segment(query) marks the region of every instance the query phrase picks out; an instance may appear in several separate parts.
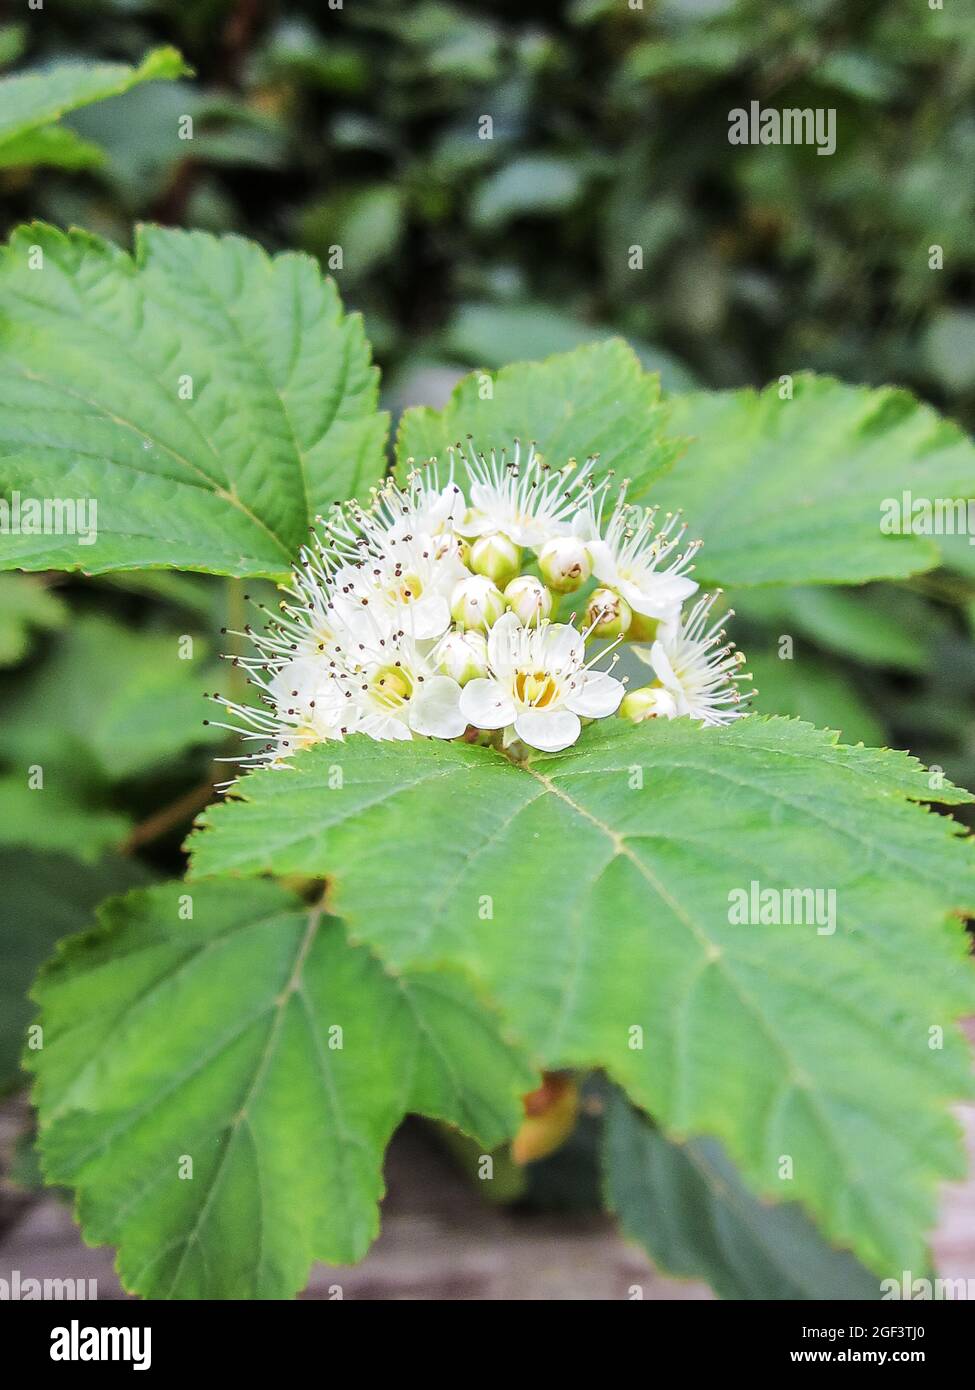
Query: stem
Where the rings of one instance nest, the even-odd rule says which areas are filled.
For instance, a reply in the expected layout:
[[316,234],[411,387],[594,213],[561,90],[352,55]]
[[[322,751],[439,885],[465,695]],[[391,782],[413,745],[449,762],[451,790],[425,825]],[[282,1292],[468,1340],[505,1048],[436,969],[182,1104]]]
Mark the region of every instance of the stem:
[[159,838],[173,828],[192,817],[206,806],[213,796],[215,783],[211,777],[148,817],[134,828],[121,847],[121,853],[130,854]]

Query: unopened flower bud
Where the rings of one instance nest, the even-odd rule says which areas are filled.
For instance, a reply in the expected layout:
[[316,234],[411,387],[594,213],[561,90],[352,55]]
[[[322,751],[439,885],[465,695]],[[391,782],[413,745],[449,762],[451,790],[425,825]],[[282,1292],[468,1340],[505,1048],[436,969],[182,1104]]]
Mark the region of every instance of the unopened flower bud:
[[647,719],[657,717],[673,718],[676,712],[676,707],[672,696],[660,686],[646,686],[627,693],[622,702],[619,711],[620,716],[638,724]]
[[486,677],[488,671],[486,639],[480,631],[472,630],[465,632],[449,632],[436,648],[437,670],[454,679],[461,687],[473,678]]
[[591,635],[597,638],[613,638],[626,634],[632,619],[632,611],[624,599],[613,591],[606,588],[598,588],[592,593],[586,612],[586,627],[591,629]]
[[452,592],[450,609],[452,618],[461,628],[486,630],[507,610],[503,594],[489,578],[479,575],[473,575],[456,583]]
[[573,592],[589,579],[592,571],[592,562],[586,546],[582,540],[575,537],[563,537],[550,540],[542,548],[538,557],[539,568],[543,579],[552,589],[560,593]]
[[504,597],[510,608],[525,626],[537,626],[542,619],[550,616],[552,608],[552,595],[538,578],[528,575],[521,575],[512,580],[504,590]]
[[476,538],[471,545],[468,562],[474,572],[493,581],[501,589],[518,574],[521,566],[522,552],[520,547],[501,532]]

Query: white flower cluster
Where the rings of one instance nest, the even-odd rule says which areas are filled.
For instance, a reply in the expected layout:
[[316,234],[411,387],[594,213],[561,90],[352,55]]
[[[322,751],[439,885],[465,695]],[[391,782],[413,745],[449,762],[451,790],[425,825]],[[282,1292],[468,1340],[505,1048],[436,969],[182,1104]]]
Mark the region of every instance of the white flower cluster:
[[[431,737],[515,743],[554,753],[576,742],[584,721],[620,713],[631,719],[687,716],[714,725],[739,717],[740,656],[709,617],[714,595],[697,599],[686,616],[682,607],[699,587],[690,576],[698,543],[684,544],[685,527],[671,514],[660,525],[655,511],[627,503],[625,482],[609,507],[610,478],[594,481],[595,458],[552,469],[535,450],[515,444],[511,455],[452,449],[448,476],[443,482],[434,461],[413,471],[404,487],[390,480],[375,491],[369,508],[353,503],[335,507],[301,555],[277,615],[261,635],[247,628],[258,654],[236,659],[259,689],[262,708],[215,697],[245,726],[226,725],[263,744],[245,763],[278,765],[297,749],[359,731],[379,740]],[[650,644],[635,650],[654,671],[651,684],[627,694],[623,682],[595,664],[623,640]],[[583,612],[572,611],[565,622],[556,615],[559,604]]]

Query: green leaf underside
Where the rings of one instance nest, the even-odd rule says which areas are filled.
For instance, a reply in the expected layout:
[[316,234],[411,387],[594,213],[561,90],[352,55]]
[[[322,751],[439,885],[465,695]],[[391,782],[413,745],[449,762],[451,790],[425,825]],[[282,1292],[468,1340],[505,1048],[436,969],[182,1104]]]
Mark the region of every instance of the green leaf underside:
[[14,75],[0,80],[0,164],[6,165],[5,153],[8,142],[17,141],[27,133],[47,126],[72,110],[124,93],[142,82],[177,78],[189,72],[178,52],[173,47],[161,47],[149,53],[138,67],[117,63],[68,63],[56,65],[45,70]]
[[917,498],[962,498],[975,494],[975,448],[959,428],[903,390],[855,388],[827,377],[796,375],[793,400],[780,400],[776,382],[760,393],[744,390],[672,398],[669,431],[692,439],[687,451],[649,499],[667,510],[683,509],[692,534],[705,542],[697,561],[696,577],[706,584],[748,585],[862,582],[873,578],[906,576],[939,564],[937,539],[918,535],[885,535],[881,530],[883,501],[909,491]]
[[[285,575],[314,518],[333,501],[366,491],[384,472],[386,417],[376,411],[378,380],[358,316],[344,316],[335,286],[307,256],[287,253],[271,259],[260,248],[239,238],[147,227],[138,230],[134,259],[95,236],[34,224],[16,231],[0,259],[0,497],[96,499],[97,540],[81,545],[78,534],[0,534],[0,566],[30,569],[53,567],[99,572],[128,567],[175,567],[239,575]],[[43,269],[30,269],[31,247],[43,253]]]
[[624,1232],[643,1246],[660,1269],[675,1277],[706,1279],[720,1297],[734,1299],[777,1300],[877,1300],[880,1295],[879,1283],[852,1256],[825,1243],[798,1203],[764,1204],[748,1194],[720,1146],[711,1139],[675,1144],[617,1092],[609,1100],[603,1140],[603,1170],[607,1205],[618,1215]]
[[[968,1049],[952,1023],[975,1003],[963,932],[945,914],[975,904],[975,862],[955,823],[910,803],[932,795],[922,766],[903,753],[836,746],[831,735],[795,721],[752,717],[726,729],[702,729],[689,721],[590,728],[577,748],[516,766],[491,750],[433,742],[380,746],[363,737],[299,754],[293,769],[252,774],[236,786],[238,799],[209,809],[191,842],[194,874],[295,872],[331,875],[336,904],[354,937],[368,940],[394,965],[456,963],[478,978],[543,1065],[601,1065],[673,1136],[715,1134],[755,1191],[805,1202],[830,1238],[853,1249],[876,1272],[918,1267],[933,1218],[936,1180],[963,1173],[963,1154],[948,1102],[971,1092]],[[838,924],[833,936],[809,926],[748,926],[729,923],[729,892],[753,881],[772,889],[835,888]],[[944,786],[938,801],[970,801],[968,793]],[[944,1050],[928,1048],[931,1026],[945,1029]],[[791,1182],[778,1177],[783,1154],[794,1161]],[[328,789],[335,763],[343,768],[343,789]],[[633,1026],[643,1028],[643,1050],[631,1047]]]
[[[574,457],[581,465],[590,454],[600,454],[598,474],[610,469],[632,480],[631,496],[640,498],[673,463],[684,443],[673,437],[656,375],[645,372],[633,351],[620,339],[612,339],[538,362],[513,364],[494,374],[476,372],[462,380],[443,412],[425,406],[404,411],[398,430],[397,457],[401,472],[411,458],[419,462],[434,456],[444,461],[448,447],[471,437],[479,452],[512,448],[514,440],[535,441],[548,464],[558,468]],[[488,382],[491,390],[491,399],[483,399]]]
[[[302,904],[276,884],[209,883],[193,886],[193,920],[180,921],[181,883],[113,899],[102,909],[103,928],[68,941],[34,986],[45,1030],[45,1048],[27,1057],[36,1072],[45,1180],[76,1187],[78,1214],[88,1242],[119,1245],[118,1270],[126,1288],[149,1297],[276,1298],[291,1296],[304,1285],[314,1258],[340,1264],[361,1257],[377,1230],[383,1152],[402,1115],[413,1110],[455,1124],[491,1145],[509,1136],[519,1124],[519,1095],[538,1081],[499,1036],[495,1021],[456,975],[389,972],[368,949],[350,946],[340,922]],[[184,1155],[193,1159],[192,1178],[178,1177]],[[336,1025],[343,1030],[341,1050],[330,1045]]]
[[88,927],[95,907],[107,896],[147,882],[151,876],[137,860],[110,856],[89,867],[62,855],[0,848],[0,882],[4,886],[0,901],[0,936],[4,966],[0,979],[0,1089],[25,1078],[19,1063],[25,1044],[25,1030],[34,1012],[26,995],[32,980],[60,937]]

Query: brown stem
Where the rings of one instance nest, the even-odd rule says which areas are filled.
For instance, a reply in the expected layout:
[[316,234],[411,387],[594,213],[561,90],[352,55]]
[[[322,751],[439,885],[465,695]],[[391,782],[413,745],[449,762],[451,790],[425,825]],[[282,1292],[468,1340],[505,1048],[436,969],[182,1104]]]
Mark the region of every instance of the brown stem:
[[207,780],[151,815],[135,827],[121,847],[122,853],[131,853],[159,838],[172,828],[191,818],[208,804],[214,794],[214,782],[211,777]]

